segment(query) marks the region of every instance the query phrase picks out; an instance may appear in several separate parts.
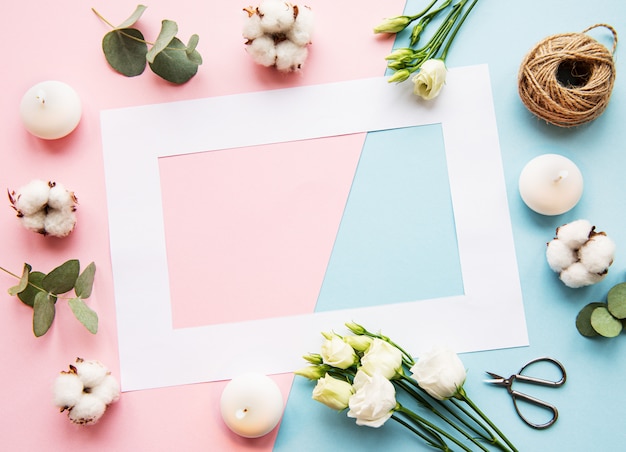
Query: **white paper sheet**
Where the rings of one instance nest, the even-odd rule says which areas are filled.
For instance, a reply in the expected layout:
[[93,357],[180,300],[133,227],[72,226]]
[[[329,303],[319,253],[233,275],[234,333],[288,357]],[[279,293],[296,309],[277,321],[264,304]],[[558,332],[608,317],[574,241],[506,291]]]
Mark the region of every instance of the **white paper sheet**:
[[[228,379],[252,369],[268,374],[291,372],[303,366],[302,354],[319,350],[320,332],[339,328],[348,320],[381,330],[417,354],[442,341],[462,352],[529,345],[504,181],[488,68],[484,65],[451,69],[445,87],[437,100],[425,102],[412,95],[410,83],[394,86],[384,77],[105,111],[101,117],[110,227],[110,237],[118,326],[122,389],[126,391]],[[158,164],[159,157],[436,123],[442,123],[465,295],[364,308],[201,327],[173,329]]]

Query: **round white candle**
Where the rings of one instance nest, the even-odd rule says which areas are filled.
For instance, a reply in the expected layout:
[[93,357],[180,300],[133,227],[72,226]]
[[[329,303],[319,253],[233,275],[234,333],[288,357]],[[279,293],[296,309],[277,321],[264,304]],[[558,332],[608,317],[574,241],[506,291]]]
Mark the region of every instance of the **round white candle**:
[[274,429],[282,417],[283,411],[283,400],[282,395],[276,383],[270,378],[264,375],[255,373],[248,373],[234,378],[227,384],[222,394],[220,404],[222,417],[227,426],[238,435],[249,438],[255,438],[265,435]]
[[20,106],[20,116],[25,127],[31,134],[44,139],[56,139],[64,137],[73,131],[80,121],[82,110],[80,98],[74,89],[65,83],[58,81],[44,81],[33,86],[23,96]]
[[536,212],[545,215],[559,215],[572,209],[579,201],[583,192],[583,178],[579,169],[572,161],[565,157],[557,154],[545,154],[532,159],[523,169],[519,178],[519,192],[526,205]]

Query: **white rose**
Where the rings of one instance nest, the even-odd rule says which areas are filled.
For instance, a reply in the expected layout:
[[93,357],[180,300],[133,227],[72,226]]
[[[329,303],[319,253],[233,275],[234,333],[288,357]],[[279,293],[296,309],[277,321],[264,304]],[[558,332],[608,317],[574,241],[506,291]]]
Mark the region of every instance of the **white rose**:
[[361,383],[355,394],[350,397],[348,416],[356,419],[357,425],[366,426],[377,428],[384,424],[391,416],[396,406],[395,389],[392,383],[381,374],[377,374],[370,376],[361,372]]
[[361,360],[361,369],[370,376],[380,372],[386,379],[391,379],[397,374],[402,372],[402,354],[400,350],[382,339],[375,338]]
[[414,85],[413,93],[428,101],[429,100],[437,97],[445,82],[447,70],[443,60],[437,59],[430,59],[423,63],[418,73],[412,77],[412,81]]
[[419,358],[417,362],[411,369],[413,376],[417,381],[420,387],[433,397],[439,400],[448,399],[455,396],[461,390],[466,378],[466,370],[458,355],[449,349],[440,347],[433,349]]
[[346,381],[334,378],[326,374],[324,377],[319,379],[313,391],[312,398],[335,410],[340,411],[347,408],[350,397],[354,394],[354,390],[351,384]]
[[353,348],[339,337],[335,335],[327,336],[327,338],[321,346],[321,355],[324,363],[341,369],[346,369],[357,363],[358,358]]

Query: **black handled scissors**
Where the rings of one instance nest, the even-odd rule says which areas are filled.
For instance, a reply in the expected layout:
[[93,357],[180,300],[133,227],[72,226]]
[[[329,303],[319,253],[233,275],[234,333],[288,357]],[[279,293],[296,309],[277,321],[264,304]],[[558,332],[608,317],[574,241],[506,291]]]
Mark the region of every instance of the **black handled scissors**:
[[[557,421],[558,417],[558,411],[555,406],[539,399],[512,389],[512,386],[515,381],[524,382],[531,384],[553,387],[560,387],[566,382],[566,372],[564,366],[558,361],[552,358],[546,357],[541,357],[532,360],[527,363],[520,369],[518,373],[506,378],[491,372],[486,372],[494,379],[490,380],[485,380],[485,382],[506,387],[508,392],[512,397],[515,409],[521,419],[528,425],[536,429],[544,429],[549,427]],[[523,375],[523,371],[531,365],[538,362],[548,362],[553,364],[561,371],[561,378],[557,381],[549,380]],[[552,418],[548,421],[542,424],[533,423],[526,418],[521,412],[517,403],[519,399],[533,404],[552,412]]]

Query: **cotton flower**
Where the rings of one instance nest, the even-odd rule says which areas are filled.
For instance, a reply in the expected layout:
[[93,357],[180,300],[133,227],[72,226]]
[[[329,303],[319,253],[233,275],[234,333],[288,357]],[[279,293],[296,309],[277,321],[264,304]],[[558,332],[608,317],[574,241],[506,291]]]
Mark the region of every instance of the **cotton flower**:
[[444,61],[440,59],[430,59],[423,63],[418,73],[412,77],[412,81],[414,84],[413,93],[419,96],[426,100],[430,100],[438,96],[445,82],[447,71]]
[[273,67],[282,72],[292,72],[301,69],[308,55],[308,46],[311,41],[314,23],[313,14],[310,8],[297,6],[283,0],[264,0],[256,7],[243,8],[248,14],[242,33],[246,41],[246,50],[256,63],[268,67]]
[[444,347],[436,347],[431,350],[419,358],[417,362],[411,369],[413,376],[421,388],[434,398],[440,400],[448,399],[456,396],[462,388],[466,378],[466,371],[462,362],[456,353],[449,349]]
[[349,400],[349,407],[348,416],[356,419],[356,424],[376,428],[382,426],[392,415],[397,403],[395,397],[396,394],[394,385],[386,378],[378,372],[371,376],[361,372],[362,381],[355,393]]
[[322,403],[334,410],[341,411],[348,408],[349,399],[354,394],[354,390],[351,384],[344,380],[340,380],[332,377],[326,373],[325,376],[319,379],[313,391],[312,398],[317,401]]
[[45,235],[50,235],[58,237],[64,237],[70,234],[74,228],[76,223],[75,213],[77,200],[74,194],[60,184],[51,181],[33,180],[16,191],[9,192],[9,199],[21,223],[27,229]]
[[594,284],[604,279],[614,259],[615,243],[603,232],[597,232],[594,227],[586,220],[577,220],[557,228],[555,238],[547,244],[546,255],[549,267],[555,272],[559,273],[559,277],[566,286],[573,288],[578,288]]
[[62,371],[55,380],[53,388],[54,393],[53,402],[62,411],[67,410],[70,421],[76,424],[85,425],[95,424],[103,415],[108,405],[119,399],[120,389],[118,381],[112,376],[107,368],[99,361],[77,358],[76,362],[69,366],[69,371]]

